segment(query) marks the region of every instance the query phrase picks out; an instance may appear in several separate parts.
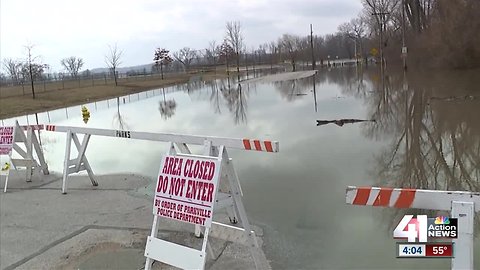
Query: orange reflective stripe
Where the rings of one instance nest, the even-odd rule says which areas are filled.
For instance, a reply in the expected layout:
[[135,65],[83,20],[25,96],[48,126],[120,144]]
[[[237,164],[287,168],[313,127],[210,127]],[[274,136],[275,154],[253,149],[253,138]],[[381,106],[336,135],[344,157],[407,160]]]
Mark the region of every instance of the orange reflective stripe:
[[267,152],[273,152],[273,149],[271,141],[265,141],[264,143],[265,145],[265,149],[266,147]]
[[410,207],[412,204],[415,197],[416,189],[402,189],[396,202],[395,203],[394,207],[399,208],[410,208]]
[[254,141],[255,149],[258,151],[262,151],[261,145],[259,140],[254,140],[253,143]]
[[251,150],[251,145],[249,139],[243,139],[244,148],[247,150]]
[[389,206],[389,204],[393,188],[381,188],[373,204],[373,206]]
[[366,205],[367,202],[370,194],[371,188],[372,187],[358,187],[357,190],[357,192],[354,200],[352,204],[357,205]]

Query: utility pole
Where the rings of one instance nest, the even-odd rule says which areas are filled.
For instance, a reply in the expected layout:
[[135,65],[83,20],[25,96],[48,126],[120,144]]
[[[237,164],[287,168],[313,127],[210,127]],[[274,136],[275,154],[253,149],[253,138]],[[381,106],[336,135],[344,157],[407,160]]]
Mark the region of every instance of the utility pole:
[[26,45],[27,52],[28,54],[27,59],[29,71],[31,86],[32,92],[32,96],[34,100],[35,98],[34,81],[34,79],[32,67],[32,58],[31,51],[33,47],[33,45],[28,45],[27,47]]
[[407,48],[405,44],[405,0],[402,0],[402,51],[403,67],[405,71],[407,68],[406,57],[407,59]]
[[314,51],[313,38],[313,28],[311,23],[310,26],[310,31],[311,29],[310,37],[311,49],[312,65],[312,70],[315,70],[316,66],[316,63],[314,55]]

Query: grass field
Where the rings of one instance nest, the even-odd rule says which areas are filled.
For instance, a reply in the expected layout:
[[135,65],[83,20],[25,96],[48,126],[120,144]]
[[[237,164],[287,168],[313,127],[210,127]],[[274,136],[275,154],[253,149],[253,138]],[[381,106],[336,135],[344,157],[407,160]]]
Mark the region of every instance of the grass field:
[[36,98],[32,99],[31,89],[30,85],[3,87],[0,88],[0,119],[4,119],[21,115],[86,103],[148,90],[160,87],[175,85],[187,82],[193,77],[201,76],[203,80],[210,80],[227,76],[225,73],[209,71],[204,72],[168,74],[163,81],[160,76],[151,76],[131,78],[120,78],[116,87],[112,79],[86,79],[70,81],[42,82],[35,84],[35,92]]

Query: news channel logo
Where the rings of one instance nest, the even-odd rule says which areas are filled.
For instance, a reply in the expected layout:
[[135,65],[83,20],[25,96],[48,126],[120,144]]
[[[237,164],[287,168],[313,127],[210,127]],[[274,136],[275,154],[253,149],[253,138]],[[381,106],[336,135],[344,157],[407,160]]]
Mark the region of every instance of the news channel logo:
[[439,216],[435,218],[428,218],[427,215],[417,215],[416,218],[412,215],[405,215],[394,230],[392,235],[396,239],[408,239],[408,242],[426,242],[430,238],[448,238],[453,239],[458,237],[458,222],[457,218],[451,218],[443,216]]

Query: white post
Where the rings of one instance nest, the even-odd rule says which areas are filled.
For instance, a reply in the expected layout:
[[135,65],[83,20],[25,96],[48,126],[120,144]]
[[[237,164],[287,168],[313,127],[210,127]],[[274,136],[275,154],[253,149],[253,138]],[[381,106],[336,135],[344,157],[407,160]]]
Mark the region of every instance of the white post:
[[[158,216],[156,215],[154,215],[152,228],[151,233],[151,237],[152,237],[156,238],[158,230]],[[143,254],[147,257],[144,270],[151,270],[151,266],[153,262],[153,260],[149,257],[147,256],[150,254]]]
[[458,218],[458,238],[453,240],[454,244],[454,258],[452,258],[452,270],[469,269],[474,269],[473,246],[474,236],[473,238],[474,226],[474,217],[475,211],[473,202],[468,202],[452,201],[452,213],[451,211],[452,218]]
[[[8,156],[8,163],[10,167],[6,173],[5,176],[6,176],[4,189],[4,193],[6,193],[8,184],[9,177],[11,168],[12,168],[13,164],[11,160],[11,156],[12,152],[10,152]],[[0,163],[0,169],[2,165]],[[0,176],[2,175],[1,173]]]
[[[72,134],[72,139],[76,148],[77,148],[78,152],[77,162],[74,165],[75,171],[78,172],[81,170],[85,169],[86,170],[89,177],[93,186],[98,186],[98,184],[95,179],[93,171],[85,155],[86,149],[91,135],[89,134],[85,134],[83,140],[82,144],[80,144],[79,140],[76,134]],[[83,161],[83,169],[81,166]]]
[[255,267],[257,270],[260,269],[264,270],[266,269],[270,269],[268,262],[262,250],[257,241],[255,234],[253,234],[247,216],[246,211],[242,202],[242,196],[240,190],[240,185],[233,165],[233,161],[229,157],[226,149],[222,145],[219,151],[220,155],[225,163],[225,167],[227,175],[227,178],[232,189],[232,195],[234,199],[234,203],[239,215],[242,226],[244,228],[245,238],[249,240],[247,240],[248,246],[254,261]]
[[33,174],[32,168],[32,164],[34,160],[33,158],[32,147],[32,139],[33,131],[31,127],[28,127],[26,131],[27,135],[27,139],[25,144],[26,146],[27,158],[31,163],[28,164],[26,168],[26,182],[31,182],[32,180],[32,172]]
[[69,171],[69,167],[70,153],[71,149],[72,135],[71,131],[67,131],[66,146],[65,154],[64,167],[63,177],[62,190],[62,194],[66,194],[66,184]]

